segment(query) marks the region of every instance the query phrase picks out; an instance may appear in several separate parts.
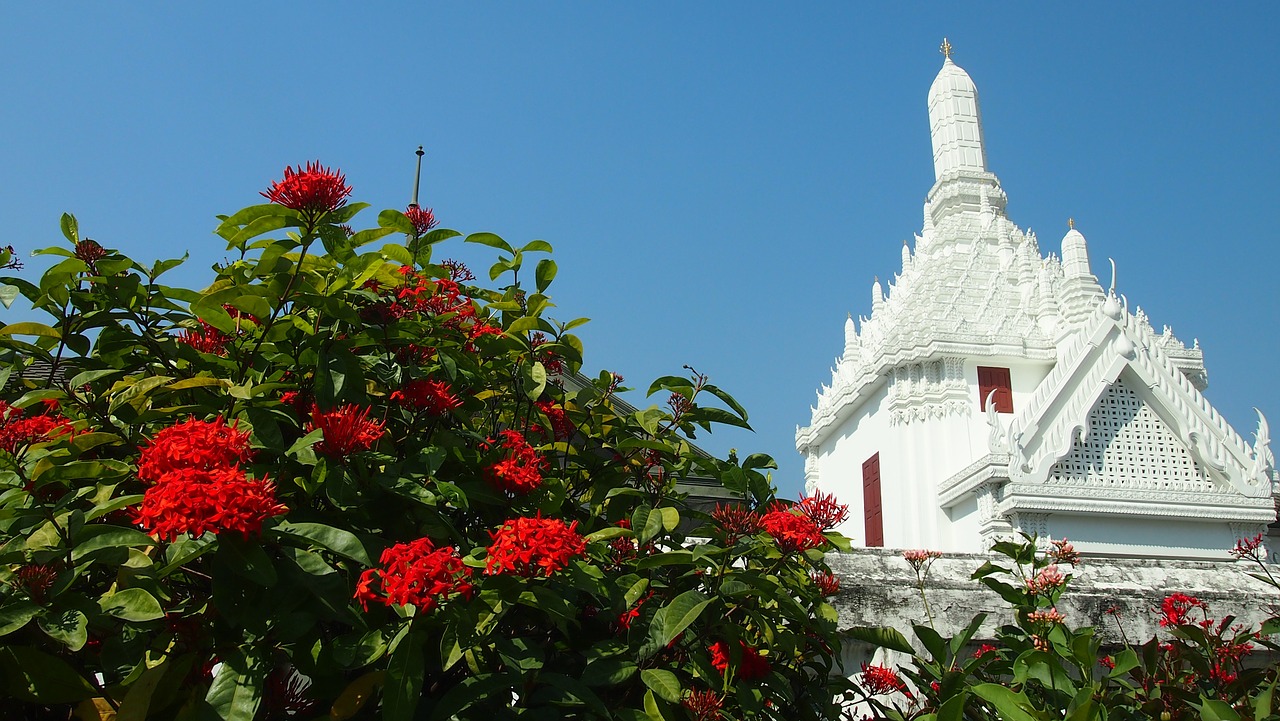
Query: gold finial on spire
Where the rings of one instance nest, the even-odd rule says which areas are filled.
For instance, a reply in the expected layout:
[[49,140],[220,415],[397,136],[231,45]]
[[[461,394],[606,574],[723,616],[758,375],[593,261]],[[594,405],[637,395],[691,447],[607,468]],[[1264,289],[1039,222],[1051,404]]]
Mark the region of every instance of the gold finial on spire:
[[1069,229],[1074,229],[1074,219],[1069,217],[1068,221]]
[[940,48],[940,50],[946,59],[950,59],[953,48],[945,36]]

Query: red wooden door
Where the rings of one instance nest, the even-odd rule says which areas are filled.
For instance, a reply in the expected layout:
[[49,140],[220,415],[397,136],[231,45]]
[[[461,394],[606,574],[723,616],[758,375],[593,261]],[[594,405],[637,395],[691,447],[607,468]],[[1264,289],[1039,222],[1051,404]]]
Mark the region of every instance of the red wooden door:
[[866,547],[882,547],[884,543],[879,457],[877,453],[862,464],[863,490],[863,505],[864,511]]

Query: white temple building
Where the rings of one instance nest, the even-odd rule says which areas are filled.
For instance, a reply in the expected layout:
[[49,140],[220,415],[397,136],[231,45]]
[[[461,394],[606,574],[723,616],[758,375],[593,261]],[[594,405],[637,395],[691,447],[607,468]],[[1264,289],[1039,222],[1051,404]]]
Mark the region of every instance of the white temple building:
[[[1085,553],[1168,558],[1224,559],[1237,539],[1264,532],[1276,519],[1274,459],[1262,415],[1252,441],[1239,436],[1202,394],[1208,379],[1198,342],[1188,348],[1166,325],[1159,333],[1117,288],[1114,268],[1090,259],[1085,237],[1072,227],[1061,240],[1060,254],[1043,254],[1034,233],[1023,231],[1006,216],[1007,195],[986,161],[977,88],[944,44],[945,60],[927,95],[936,180],[924,201],[923,228],[902,251],[902,269],[889,284],[872,283],[870,316],[845,322],[843,354],[820,392],[808,426],[797,429],[796,447],[805,458],[806,490],[833,493],[853,511],[844,531],[858,545],[981,553],[998,537],[1017,531],[1070,540]],[[1108,270],[1109,288],[1101,285],[1093,269]]]

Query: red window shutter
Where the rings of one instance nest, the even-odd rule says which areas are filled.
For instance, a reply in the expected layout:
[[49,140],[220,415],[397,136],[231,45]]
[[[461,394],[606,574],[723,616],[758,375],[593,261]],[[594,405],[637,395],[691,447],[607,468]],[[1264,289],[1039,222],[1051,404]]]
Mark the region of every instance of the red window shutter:
[[863,489],[863,505],[864,511],[866,547],[882,547],[884,543],[879,457],[877,453],[862,464]]
[[979,398],[980,410],[985,411],[987,397],[994,390],[993,402],[995,409],[998,413],[1013,413],[1012,392],[1009,368],[978,366],[977,370],[979,386]]

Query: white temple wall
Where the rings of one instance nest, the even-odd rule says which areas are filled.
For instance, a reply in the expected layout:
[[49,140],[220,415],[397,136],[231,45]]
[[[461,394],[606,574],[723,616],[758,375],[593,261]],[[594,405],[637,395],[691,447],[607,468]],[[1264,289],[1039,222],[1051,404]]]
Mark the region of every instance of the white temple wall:
[[1204,560],[1226,560],[1237,540],[1226,522],[1209,522],[1197,523],[1182,519],[1177,520],[1176,533],[1171,533],[1172,520],[1165,518],[1122,517],[1108,514],[1098,514],[1090,516],[1055,513],[1049,515],[1047,522],[1049,535],[1053,538],[1068,538],[1081,553],[1114,556],[1180,558]]
[[898,459],[889,460],[885,440],[888,435],[888,414],[884,409],[887,393],[887,384],[882,384],[850,417],[843,421],[827,441],[820,446],[818,460],[819,473],[818,490],[834,495],[850,509],[849,520],[835,529],[851,539],[855,546],[865,546],[865,533],[862,482],[862,463],[877,452],[881,453],[882,477],[887,466],[897,465]]
[[947,536],[935,549],[959,553],[981,553],[989,550],[982,547],[979,510],[977,498],[971,495],[944,512],[948,515]]

